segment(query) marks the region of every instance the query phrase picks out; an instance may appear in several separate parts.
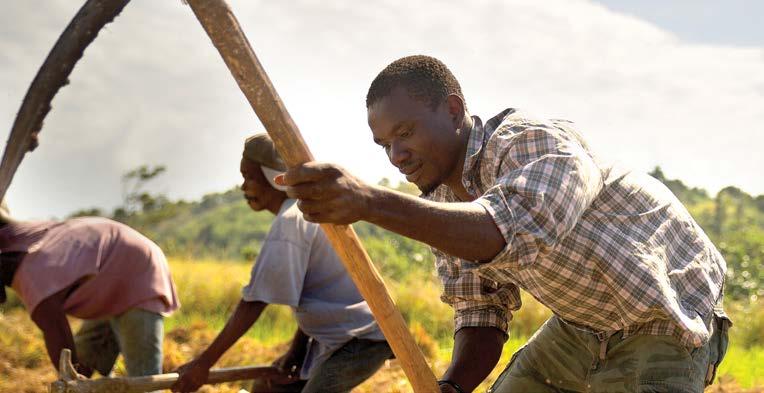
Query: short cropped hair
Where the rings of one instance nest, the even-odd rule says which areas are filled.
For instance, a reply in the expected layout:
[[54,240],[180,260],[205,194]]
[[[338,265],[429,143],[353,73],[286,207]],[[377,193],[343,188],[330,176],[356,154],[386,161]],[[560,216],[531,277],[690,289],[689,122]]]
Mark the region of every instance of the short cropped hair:
[[394,89],[400,86],[405,88],[412,98],[421,100],[428,104],[434,110],[451,94],[458,95],[464,102],[464,97],[459,83],[444,63],[433,57],[421,55],[414,55],[401,58],[390,64],[381,71],[371,83],[366,99],[367,108],[389,95]]

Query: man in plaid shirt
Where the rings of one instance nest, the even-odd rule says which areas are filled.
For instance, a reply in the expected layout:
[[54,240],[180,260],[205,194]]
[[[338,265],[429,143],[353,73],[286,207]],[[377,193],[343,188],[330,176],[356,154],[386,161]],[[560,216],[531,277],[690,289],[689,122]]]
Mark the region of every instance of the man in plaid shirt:
[[428,56],[411,56],[394,61],[374,79],[367,95],[368,121],[376,143],[385,149],[391,162],[423,192],[423,200],[362,182],[337,165],[312,162],[290,170],[278,181],[286,185],[308,221],[344,224],[364,220],[431,245],[444,289],[442,299],[455,309],[455,344],[451,364],[440,382],[442,392],[472,391],[497,364],[513,312],[520,308],[520,287],[551,309],[555,315],[516,353],[491,390],[496,392],[621,391],[666,391],[699,392],[712,381],[726,349],[729,322],[722,309],[722,290],[726,267],[724,259],[689,213],[669,190],[654,178],[599,163],[571,122],[539,119],[517,109],[507,109],[485,122],[469,114],[458,82],[443,63]]

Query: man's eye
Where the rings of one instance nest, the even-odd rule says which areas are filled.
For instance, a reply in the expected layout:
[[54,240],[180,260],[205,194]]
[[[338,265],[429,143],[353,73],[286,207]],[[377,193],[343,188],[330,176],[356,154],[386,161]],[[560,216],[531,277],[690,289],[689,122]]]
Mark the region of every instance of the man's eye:
[[413,133],[413,129],[408,129],[400,134],[401,137],[408,137]]

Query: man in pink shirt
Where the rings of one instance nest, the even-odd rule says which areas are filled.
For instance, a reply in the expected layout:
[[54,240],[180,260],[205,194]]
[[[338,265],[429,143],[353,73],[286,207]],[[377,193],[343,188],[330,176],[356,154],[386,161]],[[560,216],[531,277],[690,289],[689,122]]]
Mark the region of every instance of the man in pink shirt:
[[[60,353],[63,348],[71,349],[75,366],[80,373],[89,377],[95,370],[104,375],[109,375],[119,353],[123,354],[128,375],[133,376],[161,374],[163,329],[163,318],[179,308],[179,302],[164,254],[156,244],[128,226],[105,218],[91,217],[74,218],[65,221],[21,222],[10,219],[4,206],[0,211],[0,277],[2,281],[0,301],[5,301],[4,285],[12,287],[31,315],[32,319],[43,332],[47,350],[54,367],[58,364]],[[69,315],[85,320],[74,337],[65,315]]]

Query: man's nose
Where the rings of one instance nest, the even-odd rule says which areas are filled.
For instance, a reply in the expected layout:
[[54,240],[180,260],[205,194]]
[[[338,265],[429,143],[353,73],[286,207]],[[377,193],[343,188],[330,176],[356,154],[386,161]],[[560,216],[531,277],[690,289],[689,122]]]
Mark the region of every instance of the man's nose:
[[390,146],[389,155],[389,159],[392,164],[399,168],[405,164],[410,158],[410,153],[408,149],[401,143],[393,142]]

